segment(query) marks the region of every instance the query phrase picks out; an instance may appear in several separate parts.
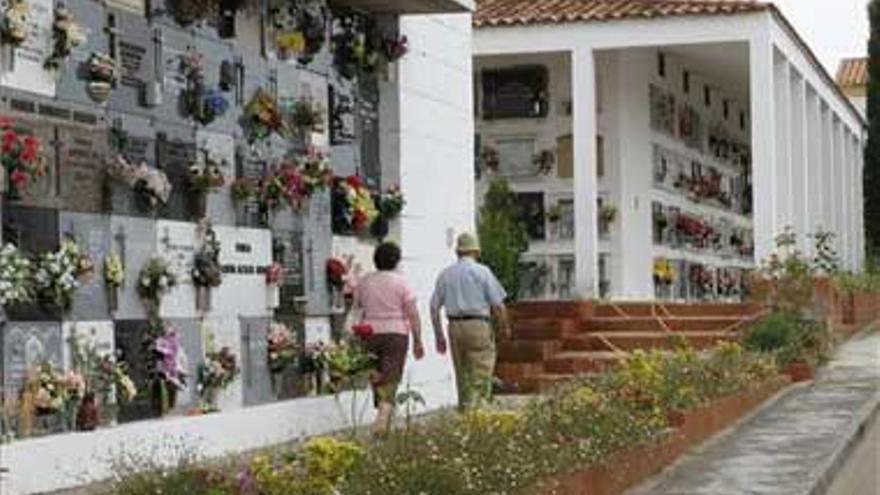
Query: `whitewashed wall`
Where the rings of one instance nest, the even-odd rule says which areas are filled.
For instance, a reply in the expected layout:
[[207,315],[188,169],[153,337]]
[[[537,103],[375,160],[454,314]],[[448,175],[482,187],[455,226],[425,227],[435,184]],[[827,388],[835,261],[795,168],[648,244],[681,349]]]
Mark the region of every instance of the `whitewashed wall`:
[[[453,260],[452,241],[457,233],[474,228],[474,193],[472,159],[473,133],[471,78],[471,23],[469,14],[456,15],[403,17],[400,28],[410,41],[411,52],[398,65],[395,84],[386,85],[384,96],[393,96],[393,101],[383,103],[382,155],[386,167],[398,169],[408,205],[395,234],[400,239],[405,255],[404,270],[419,296],[429,356],[420,363],[409,363],[405,379],[426,398],[429,410],[454,404],[455,398],[450,358],[435,356],[427,306],[437,273]],[[347,421],[333,397],[318,397],[224,411],[218,414],[188,418],[176,417],[128,424],[110,429],[24,440],[0,446],[0,464],[11,472],[0,477],[0,492],[4,495],[28,494],[72,487],[111,476],[112,461],[124,453],[138,459],[148,458],[172,464],[188,453],[215,457],[284,442],[345,427]],[[368,393],[357,396],[364,406],[364,421],[371,421]],[[341,396],[341,410],[347,410],[351,394]],[[217,336],[219,346],[233,343],[221,335]],[[223,402],[236,402],[236,398],[223,396]],[[223,294],[216,295],[218,305],[225,299]],[[39,475],[34,475],[34,466],[39,466]],[[176,308],[172,301],[167,310]]]

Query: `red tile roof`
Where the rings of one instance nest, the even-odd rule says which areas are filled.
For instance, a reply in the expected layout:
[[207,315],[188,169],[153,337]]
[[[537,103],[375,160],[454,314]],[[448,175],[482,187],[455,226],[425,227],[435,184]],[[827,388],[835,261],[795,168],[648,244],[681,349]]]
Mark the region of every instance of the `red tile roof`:
[[474,15],[473,22],[475,27],[508,26],[538,24],[553,24],[617,20],[624,19],[698,15],[726,15],[768,10],[772,5],[766,2],[753,0],[477,0],[477,10]]
[[867,85],[868,79],[868,58],[852,58],[842,60],[838,69],[837,76],[837,82],[842,87],[862,86]]

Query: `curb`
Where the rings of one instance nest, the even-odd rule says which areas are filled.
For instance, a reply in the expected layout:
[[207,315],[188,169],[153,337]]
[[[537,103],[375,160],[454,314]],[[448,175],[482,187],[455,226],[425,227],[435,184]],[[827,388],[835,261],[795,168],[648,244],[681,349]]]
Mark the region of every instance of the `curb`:
[[867,403],[856,412],[854,423],[847,429],[843,445],[832,454],[830,459],[826,462],[812,488],[803,495],[822,495],[826,493],[852,453],[864,438],[869,428],[880,416],[880,391]]

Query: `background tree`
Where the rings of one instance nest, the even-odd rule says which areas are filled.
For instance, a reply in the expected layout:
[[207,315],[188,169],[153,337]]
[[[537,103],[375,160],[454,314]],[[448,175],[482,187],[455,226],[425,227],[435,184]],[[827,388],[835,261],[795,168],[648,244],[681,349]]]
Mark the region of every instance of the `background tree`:
[[511,300],[516,300],[520,292],[520,278],[521,272],[520,257],[528,248],[529,243],[526,229],[522,221],[521,210],[516,201],[516,197],[512,192],[505,180],[496,180],[491,183],[484,200],[484,204],[479,213],[478,230],[482,251],[482,261],[491,268],[507,292]]
[[865,150],[864,181],[864,224],[866,240],[866,248],[869,259],[880,255],[880,0],[871,0],[868,7],[871,33],[868,45],[868,75],[867,116],[869,124],[869,131],[867,143]]

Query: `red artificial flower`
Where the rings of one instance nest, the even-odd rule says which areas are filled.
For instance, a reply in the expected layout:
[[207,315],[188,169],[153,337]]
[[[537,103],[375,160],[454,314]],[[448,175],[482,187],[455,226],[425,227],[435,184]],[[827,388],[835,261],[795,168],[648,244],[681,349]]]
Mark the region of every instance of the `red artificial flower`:
[[15,187],[19,189],[26,186],[29,180],[28,174],[21,169],[17,169],[10,174],[10,180]]
[[326,269],[328,278],[331,285],[340,288],[345,284],[344,278],[348,271],[348,268],[344,262],[336,258],[329,258],[326,264]]
[[37,159],[39,150],[40,143],[38,139],[33,136],[27,136],[24,140],[24,144],[23,149],[20,155],[21,160],[28,163],[35,161]]
[[353,325],[352,328],[354,335],[361,339],[365,339],[371,336],[374,332],[373,327],[369,324],[362,322]]
[[18,136],[16,132],[12,130],[8,130],[3,134],[2,141],[2,153],[10,153],[14,150],[17,145],[18,141]]
[[266,272],[266,280],[267,284],[272,285],[277,285],[280,283],[283,276],[283,268],[281,264],[277,263],[274,263],[270,266],[269,266]]
[[364,228],[368,222],[368,218],[365,212],[361,210],[356,210],[353,215],[352,222],[353,226],[356,230],[360,230]]
[[3,116],[0,116],[0,129],[5,130],[11,128],[13,122],[11,118]]
[[357,176],[353,175],[348,177],[345,180],[348,185],[355,189],[359,189],[363,187],[363,184],[361,178]]

